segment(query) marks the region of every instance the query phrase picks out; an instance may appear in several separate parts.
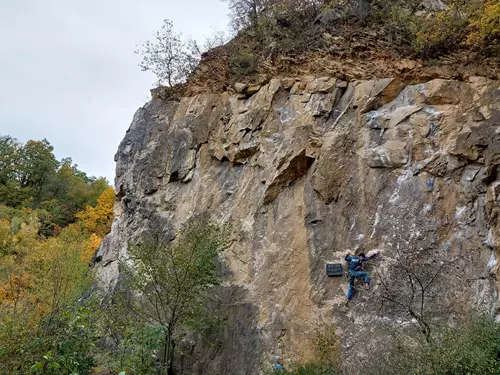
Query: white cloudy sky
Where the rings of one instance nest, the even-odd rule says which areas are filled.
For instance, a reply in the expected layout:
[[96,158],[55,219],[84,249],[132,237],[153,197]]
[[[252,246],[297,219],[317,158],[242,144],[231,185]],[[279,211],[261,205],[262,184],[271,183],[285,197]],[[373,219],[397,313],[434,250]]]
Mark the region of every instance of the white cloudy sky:
[[146,102],[155,77],[139,70],[140,56],[133,53],[137,46],[152,38],[153,32],[161,27],[164,18],[170,18],[174,23],[175,28],[186,36],[199,40],[213,33],[213,29],[223,30],[227,29],[227,5],[217,0],[0,0],[0,135],[10,135],[24,142],[30,139],[40,140],[46,137],[54,147],[57,158],[71,157],[81,170],[95,176],[105,176],[113,183],[115,165],[114,154],[129,125],[135,110]]

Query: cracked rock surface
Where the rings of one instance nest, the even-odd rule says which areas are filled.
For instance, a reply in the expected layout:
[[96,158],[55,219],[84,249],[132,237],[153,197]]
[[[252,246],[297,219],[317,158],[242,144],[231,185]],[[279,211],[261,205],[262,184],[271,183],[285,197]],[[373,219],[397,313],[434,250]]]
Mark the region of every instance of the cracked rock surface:
[[[260,374],[276,354],[286,360],[307,361],[313,357],[316,334],[335,328],[341,344],[347,373],[357,373],[355,357],[365,355],[373,344],[382,347],[392,327],[418,325],[403,309],[383,303],[387,282],[396,282],[394,290],[402,304],[411,304],[400,262],[412,262],[430,274],[437,264],[444,264],[433,284],[425,307],[436,312],[436,318],[448,322],[472,308],[499,315],[498,287],[500,247],[500,90],[497,82],[475,76],[466,82],[437,80],[408,87],[394,79],[344,82],[332,77],[276,78],[248,95],[201,94],[172,102],[155,99],[137,111],[116,155],[116,201],[113,228],[95,255],[95,267],[103,285],[110,289],[119,281],[118,259],[127,255],[127,244],[146,230],[161,230],[174,239],[177,230],[191,218],[204,214],[219,222],[231,222],[233,230],[232,246],[222,255],[227,278],[218,293],[230,323],[210,346],[187,342],[180,366],[194,374]],[[373,279],[372,292],[357,292],[348,310],[342,306],[349,283],[343,278],[327,278],[325,263],[342,263],[346,251],[381,249],[381,256],[368,267]]]

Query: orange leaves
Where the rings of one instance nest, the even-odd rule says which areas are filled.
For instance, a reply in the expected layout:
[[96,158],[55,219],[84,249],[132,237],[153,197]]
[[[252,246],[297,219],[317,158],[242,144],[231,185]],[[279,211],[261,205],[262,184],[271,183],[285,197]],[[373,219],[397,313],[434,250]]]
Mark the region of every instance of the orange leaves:
[[[89,235],[82,232],[82,225],[72,224],[61,229],[56,237],[43,238],[38,235],[39,224],[37,216],[33,214],[26,218],[14,217],[10,220],[0,220],[0,303],[0,318],[6,312],[16,315],[23,314],[27,311],[33,312],[33,319],[40,319],[48,312],[52,313],[67,303],[70,303],[87,283],[88,275],[88,262],[99,243],[101,238],[96,235]],[[33,310],[35,300],[37,309]]]
[[30,321],[38,322],[48,314],[53,315],[73,303],[89,284],[91,274],[88,269],[88,264],[104,236],[109,232],[112,220],[115,197],[113,189],[109,188],[98,197],[96,207],[89,206],[77,215],[77,222],[63,227],[55,227],[54,235],[47,238],[40,235],[40,221],[36,212],[32,211],[14,214],[7,220],[0,220],[0,322],[5,316],[20,317],[29,316]]
[[110,230],[113,217],[113,210],[115,199],[114,188],[108,188],[101,194],[97,200],[97,206],[95,207],[88,206],[85,210],[76,214],[76,216],[83,224],[86,230],[87,230],[91,233],[95,233],[99,237],[104,237]]

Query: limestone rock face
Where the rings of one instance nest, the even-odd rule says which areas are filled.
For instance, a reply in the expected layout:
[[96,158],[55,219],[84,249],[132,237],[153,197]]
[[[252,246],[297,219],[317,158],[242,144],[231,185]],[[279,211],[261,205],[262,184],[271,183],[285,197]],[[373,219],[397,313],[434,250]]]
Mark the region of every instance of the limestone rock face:
[[[292,361],[307,361],[314,356],[314,340],[317,334],[336,327],[348,373],[357,373],[355,356],[364,356],[373,344],[382,347],[393,326],[418,327],[418,321],[396,305],[388,305],[387,296],[396,296],[401,305],[411,305],[411,290],[405,290],[408,268],[428,272],[433,292],[426,296],[425,310],[435,312],[435,318],[445,322],[472,308],[499,315],[498,287],[500,247],[500,90],[496,82],[474,77],[465,82],[436,80],[408,87],[393,79],[347,82],[330,77],[275,78],[265,85],[240,94],[196,95],[173,103],[156,99],[139,109],[116,154],[116,180],[117,200],[112,230],[96,253],[95,266],[104,285],[111,289],[119,281],[118,259],[127,255],[127,244],[146,230],[161,230],[174,238],[178,229],[191,218],[204,214],[219,222],[231,222],[233,230],[232,246],[222,255],[227,279],[218,292],[229,321],[215,346],[194,345],[189,358],[178,364],[193,373],[214,374],[260,374],[275,354]],[[381,249],[381,254],[368,268],[373,280],[371,292],[359,290],[348,309],[343,306],[349,282],[342,278],[328,278],[324,269],[327,262],[342,263],[346,251]]]

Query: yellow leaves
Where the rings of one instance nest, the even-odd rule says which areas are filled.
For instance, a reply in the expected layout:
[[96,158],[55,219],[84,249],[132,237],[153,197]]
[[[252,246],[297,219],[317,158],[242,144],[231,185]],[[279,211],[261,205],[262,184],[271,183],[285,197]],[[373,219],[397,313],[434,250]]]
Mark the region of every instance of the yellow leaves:
[[5,252],[8,251],[9,244],[11,239],[10,236],[10,225],[9,221],[5,219],[1,219],[0,222],[0,254]]
[[[408,51],[416,56],[428,58],[438,57],[464,49],[473,50],[491,56],[500,56],[500,0],[460,0],[447,2],[447,7],[441,11],[409,13],[404,1],[400,0],[382,10],[379,16],[382,22],[386,24],[393,36],[396,43],[409,47]],[[384,0],[383,3],[392,3]]]
[[113,218],[113,210],[115,199],[114,188],[108,188],[101,194],[97,200],[97,206],[95,207],[88,206],[85,210],[76,214],[76,217],[81,221],[85,228],[87,230],[91,233],[95,233],[99,237],[103,237],[110,231]]
[[447,9],[436,13],[429,17],[417,19],[417,29],[414,42],[417,52],[427,55],[441,54],[459,48],[460,46],[471,47],[479,51],[489,53],[498,54],[498,48],[500,44],[500,0],[476,0],[461,4],[461,6],[453,4]]
[[17,215],[8,220],[0,220],[0,316],[25,316],[29,312],[29,319],[34,322],[38,321],[48,314],[54,314],[66,305],[73,303],[89,284],[90,278],[88,264],[103,238],[109,232],[113,216],[113,209],[115,198],[114,190],[110,187],[99,196],[96,207],[88,207],[77,215],[78,222],[57,229],[54,236],[46,238],[39,235],[40,225],[39,219],[34,212],[29,212],[22,216]]
[[4,282],[0,281],[0,301],[5,303],[12,307],[18,304],[22,298],[28,297],[31,301],[33,297],[29,292],[34,286],[33,278],[29,273],[23,272],[22,273],[9,275],[8,279]]
[[[25,257],[29,255],[32,249],[37,245],[39,225],[36,215],[32,214],[25,222],[16,222],[17,218],[13,218],[11,222],[11,231],[12,235],[10,237],[10,249],[7,251],[16,258],[18,263],[22,263]],[[14,227],[19,229],[13,233],[12,232]]]
[[[75,223],[61,229],[56,237],[43,238],[38,235],[39,226],[35,216],[17,222],[4,220],[0,221],[0,249],[4,253],[0,255],[0,301],[4,301],[0,307],[0,316],[9,311],[9,315],[23,314],[27,311],[31,311],[34,319],[41,319],[46,313],[52,313],[68,303],[71,303],[87,284],[89,275],[88,268],[88,263],[100,242],[102,238],[95,234],[89,235],[82,231],[82,225]],[[34,309],[35,300],[37,309]],[[1,247],[5,242],[6,246]]]
[[496,0],[489,0],[473,13],[469,27],[470,33],[467,38],[466,43],[480,47],[481,46],[486,47],[489,45],[498,45],[500,41],[500,1]]
[[75,236],[75,226],[71,226],[64,229],[59,237],[53,237],[40,242],[31,260],[30,269],[36,276],[36,281],[35,290],[38,298],[41,302],[40,310],[54,312],[62,306],[72,301],[81,292],[81,288],[85,287],[88,274],[88,262],[83,262],[82,257],[86,250],[88,240],[81,236]]
[[86,246],[85,250],[81,253],[80,258],[82,262],[87,263],[91,260],[95,252],[99,246],[102,241],[102,238],[98,236],[94,233],[92,233],[86,242]]
[[418,53],[430,56],[442,54],[457,47],[467,34],[467,30],[468,20],[453,6],[447,9],[426,17],[416,18],[416,30],[415,34],[414,47]]

